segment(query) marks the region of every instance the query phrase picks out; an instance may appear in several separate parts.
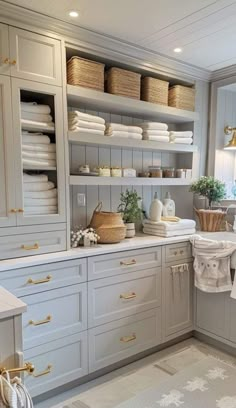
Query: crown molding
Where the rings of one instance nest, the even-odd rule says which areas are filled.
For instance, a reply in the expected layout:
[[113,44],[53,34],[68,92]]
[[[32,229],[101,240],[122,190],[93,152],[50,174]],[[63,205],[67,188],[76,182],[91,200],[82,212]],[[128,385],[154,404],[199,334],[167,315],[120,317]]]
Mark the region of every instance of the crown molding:
[[102,55],[118,61],[138,67],[144,70],[149,70],[170,77],[176,77],[188,81],[198,80],[211,81],[211,72],[207,70],[188,64],[182,62],[151,51],[103,34],[99,33],[38,13],[12,4],[2,0],[0,0],[0,8],[1,12],[0,21],[7,24],[34,31],[65,40],[65,42],[81,49],[95,53],[97,50]]
[[218,81],[224,79],[226,79],[236,75],[236,64],[229,66],[212,72],[211,79],[212,82]]

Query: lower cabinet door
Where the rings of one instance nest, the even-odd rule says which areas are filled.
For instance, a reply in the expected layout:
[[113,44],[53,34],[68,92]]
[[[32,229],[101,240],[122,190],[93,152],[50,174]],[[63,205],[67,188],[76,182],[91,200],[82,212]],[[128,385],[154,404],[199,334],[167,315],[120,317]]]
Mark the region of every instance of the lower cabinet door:
[[236,343],[236,300],[234,299],[230,299],[230,338],[229,338],[232,342]]
[[182,331],[191,330],[193,322],[192,294],[193,290],[193,272],[192,263],[188,263],[188,270],[181,270],[181,266],[179,272],[176,264],[174,268],[170,266],[164,271],[165,275],[164,281],[165,287],[165,331],[165,335],[168,340],[168,337],[181,334]]
[[115,321],[89,330],[89,371],[92,372],[107,366],[155,346],[161,343],[161,316],[160,307],[146,312],[140,313],[134,316]]
[[25,374],[25,384],[29,391],[32,397],[42,394],[55,388],[84,376],[88,374],[87,347],[87,332],[85,331],[78,334],[68,336],[58,340],[27,350],[24,354],[24,359],[26,362],[30,362],[35,366],[35,370],[33,374]]

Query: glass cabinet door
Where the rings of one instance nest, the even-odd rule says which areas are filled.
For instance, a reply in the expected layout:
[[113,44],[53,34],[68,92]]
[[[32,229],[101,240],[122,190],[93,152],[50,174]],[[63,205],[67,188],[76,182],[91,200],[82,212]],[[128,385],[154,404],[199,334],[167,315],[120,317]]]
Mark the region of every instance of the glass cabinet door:
[[13,142],[12,121],[11,98],[10,78],[6,76],[0,75],[0,227],[16,226],[16,215],[18,210],[15,201],[15,188],[14,165]]
[[16,192],[16,202],[20,210],[17,214],[17,225],[23,225],[46,224],[52,223],[65,222],[65,176],[64,153],[63,111],[62,100],[62,89],[58,87],[36,83],[19,79],[12,79],[12,85],[13,111],[15,152],[16,174],[17,181]]

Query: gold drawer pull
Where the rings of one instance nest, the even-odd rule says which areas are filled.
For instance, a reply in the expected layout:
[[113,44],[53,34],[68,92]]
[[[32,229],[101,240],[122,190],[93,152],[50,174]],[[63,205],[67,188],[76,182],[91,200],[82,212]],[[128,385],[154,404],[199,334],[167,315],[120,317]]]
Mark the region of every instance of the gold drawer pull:
[[137,296],[135,292],[133,292],[129,294],[122,294],[120,295],[120,299],[124,299],[127,300],[132,299],[137,297],[135,296]]
[[135,259],[130,260],[132,261],[121,261],[120,264],[122,266],[128,266],[135,265],[137,263]]
[[23,244],[22,246],[21,244],[21,249],[26,250],[37,250],[39,249],[39,245],[40,244],[36,243],[34,245],[30,245],[28,246]]
[[45,370],[37,374],[34,373],[32,374],[35,378],[43,376],[48,374],[51,373],[52,366],[50,363]]
[[51,275],[48,275],[46,278],[37,280],[33,280],[32,278],[29,278],[27,282],[29,284],[37,284],[35,285],[40,284],[46,283],[50,281],[51,281],[52,277]]
[[51,323],[52,317],[51,315],[48,315],[45,319],[37,321],[30,320],[29,323],[30,325],[37,326],[49,323],[50,321]]
[[124,336],[120,338],[120,342],[126,343],[136,340],[136,334],[132,334],[131,336]]

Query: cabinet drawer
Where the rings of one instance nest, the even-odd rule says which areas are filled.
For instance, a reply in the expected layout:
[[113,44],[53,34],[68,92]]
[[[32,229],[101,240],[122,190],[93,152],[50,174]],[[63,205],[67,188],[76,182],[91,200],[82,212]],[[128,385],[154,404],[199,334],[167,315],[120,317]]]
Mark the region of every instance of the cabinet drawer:
[[0,237],[0,259],[7,259],[41,254],[66,250],[66,231],[53,231],[49,232],[41,232],[29,234],[9,236]]
[[95,371],[116,362],[160,344],[161,340],[161,316],[160,309],[158,308],[127,318],[91,329],[88,331],[89,335],[89,372]]
[[88,279],[90,280],[112,276],[119,274],[141,270],[156,267],[161,265],[161,248],[149,248],[145,249],[130,251],[125,251],[120,253],[116,253],[108,255],[101,255],[89,258],[88,261]]
[[87,347],[87,331],[70,336],[68,336],[50,343],[27,350],[24,354],[24,361],[30,361],[35,367],[34,375],[25,374],[25,383],[30,392],[32,397],[42,394],[50,390],[77,379],[88,374]]
[[22,318],[23,324],[23,336],[24,350],[45,343],[56,340],[56,339],[67,335],[71,335],[80,331],[87,329],[87,283],[78,285],[74,285],[59,289],[48,291],[42,293],[23,297],[24,301],[27,305],[27,312],[23,314]]
[[183,243],[170,245],[166,245],[165,250],[165,259],[166,263],[168,263],[178,261],[181,259],[191,258],[192,256],[191,244],[189,242],[185,242]]
[[119,319],[160,306],[161,302],[161,273],[160,268],[153,268],[144,271],[134,272],[124,275],[96,280],[88,283],[88,308],[89,316],[88,323],[90,328],[102,324],[110,322],[114,320]]
[[81,283],[87,281],[87,265],[85,259],[79,259],[77,260],[51,263],[43,265],[10,270],[0,273],[0,277],[1,285],[13,293],[18,297],[29,295],[53,289]]

